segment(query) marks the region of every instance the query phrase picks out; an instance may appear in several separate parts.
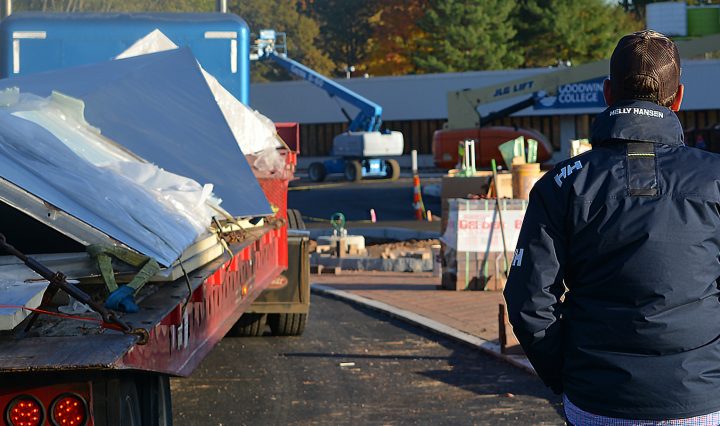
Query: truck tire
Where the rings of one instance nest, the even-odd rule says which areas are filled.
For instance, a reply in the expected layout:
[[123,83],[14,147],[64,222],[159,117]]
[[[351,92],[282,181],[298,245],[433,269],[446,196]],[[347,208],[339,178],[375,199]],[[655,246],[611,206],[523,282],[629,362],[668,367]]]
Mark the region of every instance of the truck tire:
[[[273,314],[268,314],[267,321],[270,327],[272,335],[277,336],[298,336],[303,333],[307,320],[307,314],[287,314],[275,313]],[[288,225],[290,229],[306,230],[306,226],[299,210],[295,209],[288,209],[287,213],[288,217]]]
[[268,315],[268,324],[269,324],[273,335],[278,336],[299,336],[303,334],[307,320],[308,314],[303,313],[285,314],[281,313],[279,314],[272,314]]
[[137,388],[142,404],[142,424],[150,426],[172,426],[172,407],[169,377],[161,374],[151,374],[136,381]]
[[386,178],[392,181],[399,179],[400,175],[400,167],[398,161],[393,159],[388,159],[390,160],[386,160]]
[[139,373],[125,373],[109,376],[105,375],[93,380],[93,410],[94,424],[98,426],[172,426],[172,408],[171,395],[168,376],[162,374],[141,372]]
[[141,400],[139,398],[137,386],[134,380],[128,379],[124,379],[119,382],[118,393],[119,410],[118,425],[121,426],[142,426]]
[[354,160],[352,161],[347,161],[345,165],[345,169],[344,174],[346,180],[352,182],[356,182],[362,180],[362,164],[358,161]]
[[306,230],[306,226],[299,210],[295,209],[287,209],[288,223],[288,229]]
[[260,336],[264,333],[266,322],[266,315],[257,313],[245,313],[240,318],[233,326],[226,336],[232,337],[256,337]]
[[325,167],[323,163],[317,162],[313,162],[315,163],[311,163],[308,169],[308,175],[310,180],[314,182],[321,182],[325,179],[327,172]]

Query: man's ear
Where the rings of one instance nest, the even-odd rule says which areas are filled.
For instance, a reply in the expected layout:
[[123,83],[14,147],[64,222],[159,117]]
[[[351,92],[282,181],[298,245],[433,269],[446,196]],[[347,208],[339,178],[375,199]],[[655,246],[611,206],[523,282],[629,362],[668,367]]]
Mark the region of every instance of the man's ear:
[[682,103],[684,92],[684,85],[680,84],[678,87],[675,98],[673,102],[670,107],[671,110],[676,112],[679,111],[680,107]]
[[605,101],[607,105],[607,106],[611,106],[613,103],[613,99],[614,101],[611,91],[611,83],[609,79],[605,79],[604,82],[603,89],[603,93]]

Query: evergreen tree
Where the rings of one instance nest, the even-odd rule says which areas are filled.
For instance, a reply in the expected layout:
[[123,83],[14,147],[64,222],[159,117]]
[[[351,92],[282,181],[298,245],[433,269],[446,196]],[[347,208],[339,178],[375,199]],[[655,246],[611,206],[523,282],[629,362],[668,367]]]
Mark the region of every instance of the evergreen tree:
[[[237,14],[246,20],[253,33],[257,35],[261,29],[273,29],[277,31],[286,33],[288,56],[297,61],[322,74],[329,75],[334,67],[328,56],[316,47],[319,34],[319,25],[312,19],[299,13],[294,0],[236,0],[228,4],[229,11]],[[277,65],[270,62],[258,62],[252,63],[252,70],[251,79],[255,82],[285,80],[291,79],[290,75]]]
[[515,30],[508,20],[515,3],[503,0],[429,0],[428,9],[417,25],[426,35],[420,42],[419,50],[413,58],[419,72],[457,72],[475,70],[487,70],[509,68],[520,65],[522,60],[513,41]]
[[371,50],[369,41],[373,34],[372,17],[377,14],[378,8],[382,0],[302,0],[297,3],[308,15],[316,19],[320,24],[320,32],[321,46],[335,64],[337,75],[345,75],[346,67],[353,66],[358,74],[367,71],[367,63]]
[[520,45],[525,46],[525,66],[546,66],[557,65],[559,61],[570,61],[574,64],[609,58],[620,36],[639,29],[642,25],[618,5],[610,4],[603,0],[523,0],[518,7],[516,17],[518,32],[516,39]]

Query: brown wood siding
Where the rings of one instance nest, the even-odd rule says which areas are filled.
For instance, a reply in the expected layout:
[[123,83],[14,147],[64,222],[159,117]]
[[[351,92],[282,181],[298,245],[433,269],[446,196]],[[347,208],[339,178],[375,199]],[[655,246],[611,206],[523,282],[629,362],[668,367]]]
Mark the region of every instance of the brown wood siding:
[[[420,154],[431,154],[432,136],[435,131],[443,128],[445,120],[432,119],[434,120],[414,120],[388,121],[384,122],[384,128],[402,132],[405,140],[405,154],[409,153],[413,149],[417,149]],[[300,128],[301,150],[301,156],[328,156],[331,150],[333,137],[345,131],[347,127],[346,123],[324,123],[320,124],[301,124]],[[556,150],[560,148],[560,116],[527,116],[525,117],[506,117],[493,121],[489,125],[515,126],[533,129],[545,135]],[[690,111],[679,111],[678,116],[685,130],[698,129],[703,129],[720,124],[720,109],[718,110]],[[584,114],[575,116],[575,121],[578,138],[588,138],[595,114]]]

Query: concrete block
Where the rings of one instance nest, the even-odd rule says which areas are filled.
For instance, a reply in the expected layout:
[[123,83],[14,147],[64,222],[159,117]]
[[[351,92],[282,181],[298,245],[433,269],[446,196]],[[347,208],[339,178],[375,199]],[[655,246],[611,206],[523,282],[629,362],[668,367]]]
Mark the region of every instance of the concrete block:
[[325,268],[338,268],[348,270],[369,270],[382,271],[405,272],[427,272],[432,271],[432,260],[427,260],[408,258],[387,259],[350,256],[343,258],[328,257],[312,255],[310,259],[311,265],[320,268],[321,266]]

